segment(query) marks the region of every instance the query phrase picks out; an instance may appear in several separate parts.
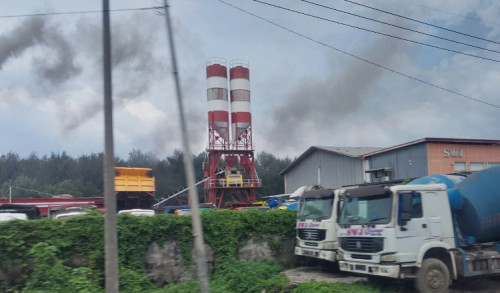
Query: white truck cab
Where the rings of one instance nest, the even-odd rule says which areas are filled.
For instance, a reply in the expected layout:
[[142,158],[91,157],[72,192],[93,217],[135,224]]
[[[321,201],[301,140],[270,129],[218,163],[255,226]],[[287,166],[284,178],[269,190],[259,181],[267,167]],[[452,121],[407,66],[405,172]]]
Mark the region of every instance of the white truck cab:
[[320,189],[306,192],[301,195],[301,201],[297,217],[296,232],[296,240],[295,255],[310,257],[329,261],[335,263],[338,246],[336,230],[337,226],[336,219],[337,218],[338,190],[328,189]]
[[380,186],[369,189],[350,190],[346,192],[338,223],[339,251],[339,268],[343,271],[375,276],[413,280],[417,291],[422,293],[433,292],[448,292],[448,288],[452,281],[464,277],[500,274],[500,252],[498,243],[485,243],[458,245],[464,241],[460,237],[457,219],[453,214],[446,184],[428,184],[426,185],[401,185],[388,187]]
[[346,271],[395,278],[415,278],[416,268],[421,267],[424,257],[430,250],[442,248],[444,252],[455,248],[452,219],[447,196],[445,184],[430,184],[428,185],[401,185],[389,187],[375,186],[361,190],[349,190],[339,220],[338,234],[341,253],[340,269]]
[[[500,182],[500,166],[476,172],[465,178],[453,180],[454,175],[445,175],[435,174],[413,180],[410,184],[389,186],[380,185],[349,189],[340,195],[343,205],[338,217],[339,267],[343,271],[375,276],[414,280],[417,291],[422,293],[433,292],[448,292],[448,287],[454,279],[481,276],[500,275],[500,190],[497,186]],[[436,181],[443,182],[436,185]]]

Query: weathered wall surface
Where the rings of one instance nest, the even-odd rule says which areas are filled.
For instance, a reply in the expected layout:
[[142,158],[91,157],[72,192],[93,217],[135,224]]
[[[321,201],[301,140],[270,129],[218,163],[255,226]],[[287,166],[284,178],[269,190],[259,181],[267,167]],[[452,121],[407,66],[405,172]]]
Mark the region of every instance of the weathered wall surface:
[[[189,280],[196,274],[196,261],[194,257],[194,251],[192,251],[192,257],[190,262],[185,261],[180,251],[178,242],[174,241],[167,241],[160,246],[156,243],[152,243],[149,247],[146,259],[146,272],[149,280],[160,286],[170,283],[176,283]],[[277,244],[277,248],[273,250],[267,240],[262,238],[259,240],[253,238],[247,239],[239,249],[236,256],[238,260],[247,261],[274,260],[287,265],[291,264],[295,261],[294,248],[294,240],[289,236],[283,238],[272,236],[272,242]],[[205,245],[207,263],[209,272],[212,273],[215,268],[216,258],[213,251],[209,245]]]

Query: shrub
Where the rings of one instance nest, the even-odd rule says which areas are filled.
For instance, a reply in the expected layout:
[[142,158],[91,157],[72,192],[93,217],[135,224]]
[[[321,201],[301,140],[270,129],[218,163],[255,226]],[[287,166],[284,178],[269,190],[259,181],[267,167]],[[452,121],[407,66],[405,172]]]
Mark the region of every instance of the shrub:
[[212,279],[211,285],[214,287],[214,292],[253,293],[251,292],[259,293],[268,286],[275,287],[275,284],[269,280],[276,276],[282,270],[282,266],[275,262],[264,261],[258,262],[232,261],[228,261],[218,267]]
[[[13,271],[18,267],[22,275],[15,280],[0,280],[0,292],[44,293],[44,289],[50,292],[71,292],[100,293],[104,287],[104,217],[94,212],[87,215],[61,220],[46,219],[0,223],[0,269],[4,272]],[[224,292],[259,292],[267,286],[277,288],[282,281],[282,277],[276,277],[281,269],[280,264],[269,262],[250,263],[237,261],[237,250],[247,238],[267,240],[276,252],[280,247],[280,237],[294,237],[296,212],[284,210],[268,211],[254,211],[209,210],[201,212],[205,241],[212,249],[215,255],[217,271],[212,278],[213,285]],[[143,292],[160,290],[148,281],[145,272],[145,261],[149,246],[153,243],[162,244],[169,240],[176,240],[186,263],[191,263],[191,255],[193,235],[190,216],[158,215],[151,217],[140,217],[123,214],[118,216],[117,225],[119,248],[120,286],[123,292]],[[195,280],[184,284],[172,285],[165,288],[166,292],[197,291],[198,285]]]

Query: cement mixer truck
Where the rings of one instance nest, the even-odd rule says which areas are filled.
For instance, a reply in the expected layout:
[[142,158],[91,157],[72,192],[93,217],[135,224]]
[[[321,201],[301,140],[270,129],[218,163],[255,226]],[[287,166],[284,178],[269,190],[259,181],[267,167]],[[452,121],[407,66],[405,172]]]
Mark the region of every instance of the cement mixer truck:
[[339,244],[338,258],[340,270],[378,278],[382,277],[413,280],[418,292],[447,292],[450,284],[455,280],[463,278],[500,274],[500,165],[474,173],[464,179],[443,175],[433,175],[417,179],[406,185],[365,187],[347,190],[342,194],[343,205],[339,215],[337,233]]
[[338,246],[336,231],[336,226],[338,195],[339,190],[323,189],[318,186],[305,186],[300,188],[291,195],[291,198],[300,199],[301,201],[299,211],[297,217],[295,255],[309,257],[333,263],[337,260],[336,257]]

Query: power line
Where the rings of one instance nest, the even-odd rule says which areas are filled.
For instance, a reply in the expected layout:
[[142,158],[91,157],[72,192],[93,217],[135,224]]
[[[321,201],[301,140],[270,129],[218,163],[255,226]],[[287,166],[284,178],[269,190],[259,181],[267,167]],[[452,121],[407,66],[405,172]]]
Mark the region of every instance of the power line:
[[[96,13],[101,13],[104,11],[100,10],[89,10],[88,11],[84,11],[62,12],[58,12],[40,13],[32,14],[12,15],[8,15],[0,16],[0,18],[12,18],[27,17],[42,16],[63,15],[85,14]],[[153,10],[163,8],[163,6],[156,6],[154,7],[130,8],[128,9],[113,9],[107,10],[110,12],[137,11],[144,10]]]
[[258,0],[252,0],[252,1],[273,7],[281,9],[311,17],[330,22],[354,28],[381,35],[409,42],[442,50],[451,52],[476,58],[500,63],[500,60],[484,57],[462,52],[455,50],[441,47],[425,43],[404,38],[368,29],[357,26],[344,23],[330,19],[325,18],[307,13],[295,10],[281,6],[266,2]]
[[500,106],[475,98],[465,95],[453,90],[448,89],[443,87],[421,79],[412,76],[398,71],[363,58],[347,52],[312,38],[288,28],[281,25],[265,18],[221,0],[215,0],[217,1],[234,8],[245,13],[255,17],[289,32],[331,49],[354,58],[372,65],[386,70],[391,72],[425,84],[448,92],[462,97],[467,99],[481,103],[496,108],[500,109]]
[[446,28],[436,25],[411,18],[397,14],[380,9],[363,4],[349,0],[342,0],[350,3],[361,6],[381,12],[412,21],[422,24],[437,28],[455,33],[481,40],[494,43],[496,44],[500,44],[500,42],[498,42],[491,40],[464,33],[454,30]]
[[363,16],[335,8],[310,1],[306,0],[301,0],[301,1],[324,8],[332,10],[353,16],[360,18],[391,26],[424,35],[443,40],[471,47],[496,53],[500,53],[500,51],[498,51],[478,46],[458,41],[442,37],[427,33],[416,30],[401,26],[382,21],[375,19]]
[[460,17],[472,20],[478,22],[483,22],[492,24],[498,26],[500,26],[500,23],[497,23],[489,20],[485,20],[477,17],[472,17],[455,13],[432,7],[405,1],[399,0],[394,0],[396,1],[407,4],[422,7],[431,10],[433,10],[444,13]]

